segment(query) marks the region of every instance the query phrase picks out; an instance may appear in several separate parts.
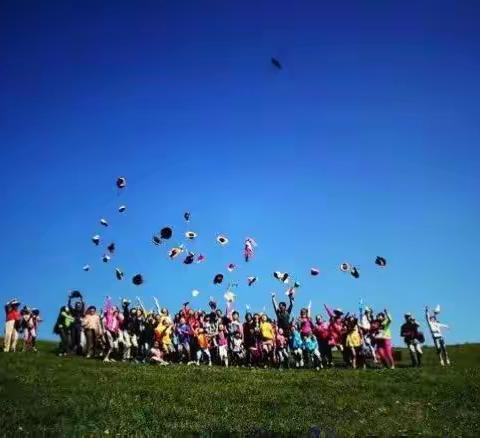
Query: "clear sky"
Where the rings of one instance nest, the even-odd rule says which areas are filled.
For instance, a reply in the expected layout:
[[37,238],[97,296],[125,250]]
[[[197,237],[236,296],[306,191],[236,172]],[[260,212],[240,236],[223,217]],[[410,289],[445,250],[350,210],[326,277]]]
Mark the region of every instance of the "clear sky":
[[[192,305],[205,306],[210,294],[221,300],[225,288],[214,287],[211,278],[231,261],[239,264],[238,270],[227,277],[239,281],[237,308],[270,309],[270,293],[275,290],[283,296],[284,287],[272,278],[273,270],[288,271],[303,283],[297,295],[297,307],[312,301],[315,314],[324,303],[355,311],[360,296],[377,310],[387,307],[394,315],[396,333],[405,310],[422,317],[424,304],[442,304],[442,319],[451,325],[448,341],[479,341],[479,330],[472,322],[480,308],[478,273],[480,198],[479,102],[480,98],[480,3],[475,1],[363,2],[277,1],[91,1],[2,1],[0,7],[0,263],[0,298],[4,301],[14,296],[41,309],[45,320],[40,336],[49,337],[58,310],[71,288],[83,291],[89,303],[101,304],[104,296],[141,296],[150,308],[152,294],[174,311],[195,287],[201,292]],[[151,235],[165,225],[174,226],[174,244],[189,227],[200,234],[192,248],[207,255],[207,263],[189,266],[167,259],[167,247],[151,245]],[[89,238],[99,231],[107,244],[114,240],[119,250],[108,265],[101,262],[102,248],[94,247]],[[246,265],[241,261],[243,237],[254,236],[259,244],[255,260]],[[338,265],[345,260],[358,266],[362,275],[358,280],[339,272]],[[114,181],[119,174],[128,177],[128,188],[118,196]],[[216,232],[230,236],[230,246],[221,249],[215,242]],[[146,283],[138,288],[129,281],[136,272],[144,274]],[[378,254],[387,257],[388,267],[382,270],[372,263]],[[129,279],[119,283],[114,276],[115,265],[122,268]],[[246,287],[246,275],[259,275],[256,287]],[[274,55],[285,67],[281,72],[269,63]],[[185,210],[190,210],[193,219],[187,228],[182,217]],[[319,277],[308,276],[312,265],[322,270]],[[125,202],[129,211],[120,216],[115,209]],[[111,221],[108,230],[98,224],[101,216]],[[87,274],[81,270],[86,262],[93,267]]]

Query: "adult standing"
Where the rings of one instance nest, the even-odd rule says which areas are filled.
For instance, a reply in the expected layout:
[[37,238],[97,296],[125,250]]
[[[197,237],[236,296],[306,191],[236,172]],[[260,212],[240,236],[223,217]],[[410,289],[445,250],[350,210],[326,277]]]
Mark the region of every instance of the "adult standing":
[[20,302],[16,299],[12,299],[6,303],[5,308],[6,318],[5,327],[4,350],[6,352],[15,352],[18,338],[18,332],[20,325],[21,318],[21,314],[19,310]]

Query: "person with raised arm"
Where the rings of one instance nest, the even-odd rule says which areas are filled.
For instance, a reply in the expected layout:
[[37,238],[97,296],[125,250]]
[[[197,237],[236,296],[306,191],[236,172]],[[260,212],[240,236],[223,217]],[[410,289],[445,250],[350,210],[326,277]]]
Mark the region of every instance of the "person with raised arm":
[[450,365],[450,362],[446,348],[444,337],[442,333],[442,328],[449,329],[448,325],[442,324],[438,319],[438,315],[440,312],[439,306],[435,309],[433,314],[430,314],[428,306],[425,306],[425,317],[430,330],[431,334],[437,353],[439,357],[441,366]]
[[290,334],[291,324],[290,322],[291,318],[291,313],[293,308],[293,304],[294,298],[292,294],[288,294],[289,300],[289,306],[283,301],[277,304],[276,298],[276,294],[272,292],[272,302],[273,306],[277,319],[277,326],[283,330],[284,336],[288,339]]

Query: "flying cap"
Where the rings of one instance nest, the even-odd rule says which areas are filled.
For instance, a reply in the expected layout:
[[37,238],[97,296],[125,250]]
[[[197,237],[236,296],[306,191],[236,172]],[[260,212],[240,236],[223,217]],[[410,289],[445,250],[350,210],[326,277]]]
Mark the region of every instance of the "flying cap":
[[119,268],[115,268],[115,272],[117,280],[122,280],[124,276],[124,274]]
[[203,255],[201,254],[200,253],[197,257],[196,263],[201,263],[205,261],[206,259],[207,258]]
[[224,297],[227,302],[232,302],[234,301],[236,296],[232,291],[228,290],[225,292]]
[[358,279],[360,275],[358,270],[357,268],[353,266],[350,271],[350,272],[353,277]]
[[435,307],[434,312],[435,314],[439,314],[441,310],[441,308],[439,304]]
[[84,265],[82,269],[87,272],[88,271],[90,270],[90,265],[86,264],[88,265]]
[[186,222],[189,222],[191,216],[190,212],[185,212],[184,214],[184,218]]
[[185,264],[192,264],[194,260],[195,254],[189,251],[186,257],[183,262]]
[[295,289],[299,288],[301,285],[299,282],[295,281],[292,287]]
[[247,277],[247,282],[248,286],[251,286],[257,281],[257,277],[255,276],[251,276]]
[[192,297],[196,297],[198,296],[200,292],[196,289],[194,289],[193,291],[192,289],[191,295],[192,293]]
[[154,236],[153,234],[152,241],[157,246],[161,244],[161,240],[160,235],[159,237],[156,233]]
[[102,258],[103,262],[106,263],[110,260],[110,256],[108,254],[104,254]]
[[386,263],[386,259],[383,257],[377,256],[375,261],[375,265],[376,264],[381,267],[385,267],[387,262]]
[[144,280],[141,274],[137,274],[132,277],[132,283],[137,286],[143,284]]
[[351,271],[351,265],[349,263],[345,262],[344,262],[340,264],[340,269],[342,272],[346,272]]
[[168,254],[170,259],[176,258],[179,255],[184,251],[183,247],[179,246],[180,247],[174,247],[170,249],[169,254]]
[[319,269],[315,268],[311,268],[310,273],[312,276],[316,276],[319,275],[320,272]]
[[126,205],[121,205],[118,209],[119,212],[122,213],[125,211],[126,211],[127,208]]
[[229,265],[228,263],[227,270],[230,272],[232,272],[234,269],[235,271],[236,265],[232,263],[230,263]]
[[216,274],[213,280],[213,283],[216,284],[221,284],[223,281],[224,275],[220,273],[218,274]]
[[295,289],[292,287],[291,287],[286,290],[285,295],[286,295],[290,297],[294,297],[295,295]]
[[281,70],[282,68],[282,66],[278,59],[277,59],[273,57],[272,56],[271,61],[272,65],[278,69]]
[[185,233],[185,237],[190,240],[192,240],[196,238],[197,237],[197,233],[196,233],[192,231],[188,231]]
[[173,233],[173,231],[171,227],[165,227],[161,229],[160,234],[160,235],[162,239],[167,239],[167,240],[171,238]]
[[100,242],[100,236],[98,235],[94,235],[91,239],[94,244],[98,246]]
[[100,224],[106,227],[108,226],[108,223],[106,219],[102,218],[100,220]]
[[118,177],[116,181],[116,184],[117,188],[122,189],[126,187],[127,183],[126,178],[124,177]]
[[115,243],[113,242],[107,246],[107,250],[112,254],[114,253],[115,249]]
[[339,316],[343,315],[343,310],[339,308],[337,308],[333,310],[333,313],[337,316]]
[[222,234],[218,235],[216,239],[217,241],[220,245],[224,245],[228,244],[229,240],[225,235],[220,235]]
[[275,271],[273,274],[274,277],[278,280],[286,284],[288,283],[289,274],[287,273],[283,273],[279,271]]

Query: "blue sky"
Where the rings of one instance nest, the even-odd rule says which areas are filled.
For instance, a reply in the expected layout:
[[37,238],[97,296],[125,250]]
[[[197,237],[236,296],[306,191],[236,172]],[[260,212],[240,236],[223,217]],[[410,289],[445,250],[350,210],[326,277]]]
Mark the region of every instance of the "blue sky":
[[[480,6],[477,2],[336,2],[330,5],[315,1],[283,2],[133,2],[3,1],[0,16],[0,110],[1,260],[0,299],[15,297],[41,309],[45,320],[40,336],[49,337],[58,310],[70,289],[82,290],[90,303],[101,304],[104,296],[140,296],[151,306],[153,294],[173,310],[196,288],[202,292],[192,304],[203,307],[211,294],[220,300],[225,289],[213,287],[212,276],[233,261],[241,266],[227,278],[239,281],[237,308],[270,309],[270,292],[284,290],[271,276],[272,270],[289,271],[303,283],[297,297],[297,308],[311,300],[316,313],[324,303],[355,310],[360,296],[378,310],[386,307],[393,313],[397,330],[405,310],[422,317],[424,304],[443,305],[442,318],[452,326],[447,338],[452,342],[480,340],[471,322],[480,304],[477,267],[480,175],[479,126]],[[189,227],[200,234],[192,248],[207,255],[207,263],[191,266],[167,259],[167,247],[155,247],[149,242],[152,234],[166,224],[175,227],[174,244]],[[115,241],[119,250],[109,265],[101,262],[102,251],[89,241],[99,231],[106,242]],[[252,235],[259,242],[256,259],[247,265],[241,262],[243,238]],[[114,278],[114,266],[120,266],[128,276],[142,272],[147,282],[140,288]],[[357,280],[338,271],[342,260],[358,265],[362,276]],[[126,175],[130,186],[119,195],[114,184],[118,175]],[[215,245],[215,235],[222,231],[232,239],[225,249]],[[380,270],[372,263],[378,254],[387,257],[389,267]],[[247,275],[259,275],[259,283],[250,289],[245,285]],[[275,55],[285,67],[279,72],[269,62]],[[102,230],[97,221],[106,216],[112,226]],[[188,228],[182,219],[185,209],[193,214]],[[321,268],[320,277],[309,277],[310,266]],[[129,210],[120,216],[115,209],[124,202]],[[80,269],[87,263],[93,266],[90,273]]]

